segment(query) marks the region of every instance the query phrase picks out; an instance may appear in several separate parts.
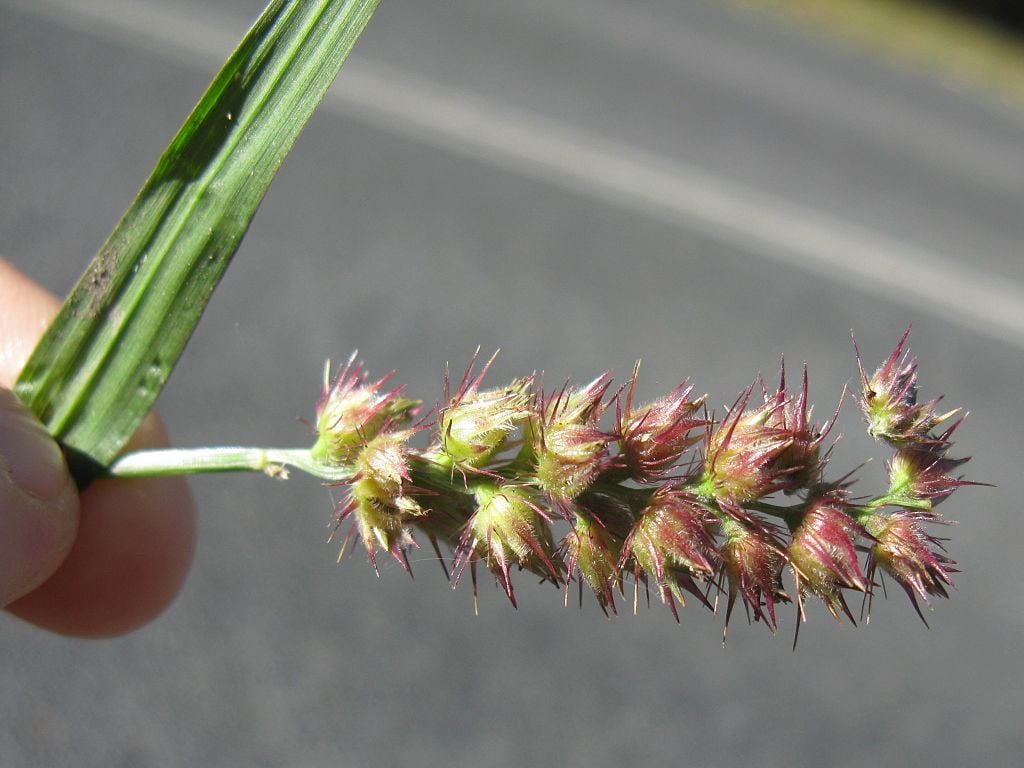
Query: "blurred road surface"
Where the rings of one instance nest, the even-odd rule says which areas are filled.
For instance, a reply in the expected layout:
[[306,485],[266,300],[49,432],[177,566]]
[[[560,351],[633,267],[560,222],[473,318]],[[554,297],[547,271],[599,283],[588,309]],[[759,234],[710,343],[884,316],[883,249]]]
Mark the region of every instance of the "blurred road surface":
[[[376,578],[359,554],[337,567],[325,538],[331,492],[303,479],[203,478],[193,483],[203,513],[200,547],[191,580],[171,611],[148,629],[115,641],[82,644],[0,618],[3,765],[176,766],[754,764],[761,766],[1013,764],[1024,745],[1017,721],[1024,623],[1021,519],[1013,480],[1020,471],[1024,332],[1024,116],[986,94],[956,88],[769,16],[706,0],[520,0],[385,0],[335,87],[284,166],[160,405],[178,443],[303,444],[323,361],[360,349],[373,373],[395,369],[415,397],[438,399],[446,360],[459,370],[477,345],[502,348],[494,382],[537,369],[580,381],[613,366],[621,378],[643,357],[645,396],[655,396],[689,375],[719,408],[761,371],[774,375],[780,355],[810,364],[813,394],[824,414],[856,371],[848,336],[853,328],[870,365],[878,362],[910,323],[925,394],[972,410],[957,449],[973,458],[970,476],[999,485],[959,492],[944,511],[962,523],[950,533],[960,589],[920,624],[902,593],[876,603],[870,626],[838,626],[815,604],[795,655],[790,652],[791,613],[776,637],[741,622],[721,649],[720,619],[690,605],[678,627],[659,605],[608,622],[592,601],[566,610],[558,594],[519,578],[520,611],[486,588],[475,618],[468,589],[446,589],[440,569],[422,552],[412,582],[396,567]],[[0,253],[60,294],[69,289],[235,41],[261,8],[258,0],[212,0],[200,6],[150,0],[0,0]],[[882,484],[884,452],[863,437],[854,407],[846,409],[837,472],[876,456],[862,474],[865,494]]]

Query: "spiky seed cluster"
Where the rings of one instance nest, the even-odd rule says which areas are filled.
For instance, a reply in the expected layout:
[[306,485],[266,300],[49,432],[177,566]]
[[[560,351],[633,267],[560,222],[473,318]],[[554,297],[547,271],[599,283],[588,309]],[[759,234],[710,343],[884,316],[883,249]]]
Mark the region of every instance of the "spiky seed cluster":
[[673,391],[652,403],[641,407],[634,407],[634,397],[640,362],[635,365],[626,393],[624,406],[618,409],[616,430],[619,440],[619,454],[631,475],[644,481],[655,481],[673,468],[687,451],[702,439],[701,431],[709,425],[707,419],[695,416],[704,404],[706,397],[691,399],[692,385],[684,381]]
[[841,590],[849,589],[867,593],[868,583],[859,565],[856,543],[867,537],[863,527],[851,516],[845,494],[839,491],[834,491],[825,496],[809,499],[808,509],[793,532],[787,552],[788,558],[797,588],[797,594],[802,610],[805,591],[820,597],[832,615],[838,619],[841,612],[853,619]]
[[789,602],[782,585],[781,576],[785,555],[781,543],[776,535],[774,525],[766,523],[745,525],[727,516],[723,521],[724,542],[721,549],[724,566],[724,574],[728,580],[728,600],[726,614],[726,631],[737,597],[741,597],[754,620],[763,621],[773,632],[777,625],[775,606],[777,602]]
[[458,466],[466,468],[477,467],[491,460],[504,446],[509,436],[530,414],[532,376],[515,380],[506,387],[480,391],[480,385],[496,356],[496,352],[476,377],[472,375],[472,365],[467,371],[454,394],[450,393],[446,384],[445,405],[439,412],[439,437],[443,452]]
[[393,373],[371,383],[354,353],[332,381],[330,375],[330,361],[325,365],[323,390],[316,406],[316,424],[317,440],[311,450],[313,458],[325,464],[338,465],[351,462],[363,445],[387,427],[396,428],[407,422],[420,403],[401,397],[402,386],[386,392],[382,389]]
[[[770,393],[760,379],[744,392],[729,411],[719,428],[708,435],[702,489],[704,493],[726,504],[743,505],[780,491],[793,493],[814,483],[821,476],[827,457],[820,456],[820,448],[838,415],[838,408],[832,421],[823,427],[810,423],[807,373],[805,368],[802,388],[795,397],[787,393],[784,367],[778,389]],[[760,386],[764,403],[751,409],[747,409],[756,384]]]
[[378,549],[390,553],[407,566],[406,548],[416,545],[409,529],[409,521],[426,514],[412,492],[407,455],[409,438],[415,431],[406,429],[383,433],[375,436],[357,450],[353,464],[355,474],[349,486],[347,498],[335,509],[334,530],[349,517],[354,517],[357,530],[366,547],[369,558],[376,569],[376,553]]
[[573,514],[570,531],[564,538],[561,546],[568,573],[578,573],[580,579],[593,591],[602,610],[615,612],[615,592],[621,590],[621,570],[620,559],[623,542],[603,524],[597,516],[582,509],[577,509]]
[[925,512],[904,508],[898,508],[887,515],[876,515],[866,519],[866,527],[874,542],[871,548],[867,568],[868,578],[872,580],[879,566],[899,583],[907,593],[919,615],[924,620],[917,597],[927,602],[929,596],[948,597],[948,587],[954,586],[950,574],[956,572],[956,563],[945,555],[941,540],[924,531],[923,524],[949,522]]
[[897,445],[912,443],[928,443],[934,440],[931,431],[939,424],[957,413],[959,408],[940,415],[936,411],[941,397],[922,403],[918,403],[917,374],[917,359],[912,357],[905,345],[910,332],[908,328],[889,357],[869,379],[861,363],[858,349],[857,357],[862,387],[861,407],[868,425],[867,431],[870,435]]
[[575,498],[590,486],[599,473],[610,466],[607,460],[609,448],[616,436],[601,430],[599,422],[607,407],[602,401],[611,383],[611,375],[608,371],[583,388],[573,389],[566,385],[552,398],[545,401],[542,396],[539,400],[538,412],[534,415],[530,432],[533,454],[535,458],[534,475],[536,484],[556,502],[568,502]]
[[739,505],[766,496],[788,485],[788,475],[792,471],[787,467],[779,468],[777,460],[791,445],[792,438],[786,431],[775,428],[770,422],[774,421],[775,411],[782,407],[778,398],[767,399],[762,405],[749,411],[745,409],[752,390],[748,390],[733,406],[720,428],[714,431],[709,437],[705,463],[705,479],[708,495]]
[[469,520],[456,551],[456,566],[460,574],[467,563],[473,567],[481,559],[495,574],[511,602],[516,605],[510,574],[512,567],[528,569],[559,584],[562,572],[554,565],[554,550],[548,518],[532,498],[533,493],[529,488],[484,481],[475,485],[473,491],[476,502],[476,511]]
[[951,458],[948,454],[953,445],[951,437],[963,420],[963,415],[939,433],[934,432],[959,412],[959,408],[940,414],[936,410],[941,397],[919,404],[917,397],[917,361],[905,348],[909,328],[889,357],[869,379],[857,354],[862,388],[860,404],[868,424],[868,432],[893,447],[893,455],[889,462],[889,491],[874,504],[865,506],[856,517],[872,540],[869,550],[867,577],[872,581],[879,568],[890,575],[905,590],[923,621],[918,598],[927,604],[930,596],[947,597],[956,563],[946,555],[940,539],[927,533],[924,527],[929,524],[947,525],[951,523],[933,509],[961,486],[976,484],[951,475],[953,471],[967,462],[969,458]]
[[620,567],[631,565],[637,579],[648,578],[655,582],[662,598],[675,613],[675,602],[685,605],[683,590],[689,591],[703,601],[707,601],[693,579],[709,582],[721,566],[723,558],[716,546],[714,535],[716,519],[694,496],[685,490],[666,485],[655,491],[635,522],[625,542],[620,560]]
[[937,442],[921,445],[910,444],[898,448],[888,464],[890,488],[889,492],[893,499],[900,500],[907,506],[929,508],[938,504],[960,486],[973,484],[950,474],[957,468],[967,462],[968,458],[951,458],[946,455],[951,428]]
[[[567,385],[547,395],[531,375],[499,388],[481,387],[494,357],[475,375],[472,362],[453,393],[446,382],[443,404],[438,406],[434,439],[421,450],[408,442],[424,426],[405,427],[417,404],[383,388],[388,377],[371,383],[352,358],[318,403],[316,456],[325,463],[352,467],[347,495],[335,511],[335,526],[349,518],[375,566],[377,551],[389,552],[406,568],[414,530],[424,532],[438,553],[441,540],[454,549],[456,581],[469,568],[476,593],[476,567],[483,563],[514,605],[513,571],[524,570],[567,590],[573,581],[591,588],[604,612],[616,612],[616,595],[624,595],[626,576],[633,575],[635,608],[640,586],[655,592],[676,614],[686,592],[714,610],[722,593],[727,596],[726,627],[736,603],[743,602],[748,618],[776,630],[776,606],[791,600],[782,583],[785,570],[792,576],[801,621],[807,596],[819,597],[833,616],[853,618],[844,594],[849,590],[871,598],[879,568],[898,581],[918,608],[917,598],[946,594],[954,564],[922,525],[942,521],[931,509],[967,482],[950,474],[966,461],[946,456],[957,422],[938,435],[932,431],[954,413],[936,415],[934,401],[916,404],[916,363],[904,353],[906,333],[885,363],[869,378],[858,360],[863,388],[860,400],[870,433],[894,446],[887,492],[868,500],[851,500],[849,475],[829,483],[824,476],[830,450],[822,448],[840,410],[824,425],[811,421],[806,367],[799,392],[788,392],[784,372],[777,388],[770,391],[759,377],[717,421],[686,381],[649,405],[636,405],[637,367],[625,387],[612,393],[610,372],[577,389]],[[552,528],[559,521],[569,530],[557,544]],[[611,410],[614,424],[601,423]],[[857,554],[867,552],[863,568]]]

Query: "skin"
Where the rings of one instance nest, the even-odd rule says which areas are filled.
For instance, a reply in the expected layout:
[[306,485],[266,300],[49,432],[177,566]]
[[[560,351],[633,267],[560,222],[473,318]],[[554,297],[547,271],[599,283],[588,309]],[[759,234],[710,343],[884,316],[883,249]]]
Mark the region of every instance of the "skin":
[[[65,635],[81,637],[107,637],[127,633],[151,621],[167,607],[179,591],[193,557],[196,532],[196,511],[189,489],[182,478],[98,481],[78,495],[65,472],[54,472],[52,497],[42,504],[32,497],[23,505],[10,501],[0,513],[0,536],[6,525],[23,533],[26,519],[32,527],[15,553],[3,553],[4,542],[0,542],[0,554],[24,564],[20,595],[4,607],[7,611],[38,626]],[[60,305],[57,299],[4,261],[0,259],[0,386],[11,388],[35,344]],[[161,421],[151,414],[136,434],[129,448],[163,447],[169,444]],[[19,407],[7,393],[2,393],[11,409]]]

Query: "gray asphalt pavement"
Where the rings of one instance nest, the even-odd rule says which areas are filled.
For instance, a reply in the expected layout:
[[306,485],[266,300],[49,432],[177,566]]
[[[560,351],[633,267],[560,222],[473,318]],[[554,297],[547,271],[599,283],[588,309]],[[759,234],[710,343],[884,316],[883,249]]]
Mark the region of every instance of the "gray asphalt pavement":
[[[812,395],[824,417],[856,370],[848,333],[854,328],[869,365],[881,361],[909,323],[927,395],[971,410],[957,446],[974,478],[997,486],[962,490],[946,505],[959,591],[934,607],[926,630],[893,584],[866,626],[837,625],[814,604],[795,655],[790,650],[795,611],[786,610],[778,636],[736,621],[722,650],[721,618],[689,605],[678,626],[660,604],[607,621],[590,598],[579,611],[552,589],[517,580],[518,612],[488,586],[475,617],[469,589],[450,590],[425,547],[414,560],[415,581],[388,565],[378,579],[359,553],[338,566],[326,538],[331,492],[306,479],[200,478],[193,485],[201,510],[201,538],[191,579],[172,609],[149,628],[112,642],[71,642],[0,617],[0,764],[7,766],[737,765],[812,766],[1017,764],[1024,742],[1018,723],[1024,640],[1019,490],[1024,333],[1024,116],[986,94],[957,88],[767,16],[708,1],[385,0],[334,89],[289,157],[159,405],[178,444],[303,444],[324,361],[359,349],[373,374],[395,369],[414,397],[439,399],[446,360],[461,370],[476,346],[502,349],[494,382],[542,368],[550,380],[585,380],[610,367],[621,381],[641,356],[643,394],[654,397],[688,376],[720,409],[761,371],[773,376],[780,356],[810,365]],[[0,1],[0,253],[59,294],[69,289],[225,56],[263,4],[255,0],[204,3]],[[848,407],[835,460],[838,473],[873,455],[859,487],[868,494],[883,484],[885,452],[864,437],[855,408]]]

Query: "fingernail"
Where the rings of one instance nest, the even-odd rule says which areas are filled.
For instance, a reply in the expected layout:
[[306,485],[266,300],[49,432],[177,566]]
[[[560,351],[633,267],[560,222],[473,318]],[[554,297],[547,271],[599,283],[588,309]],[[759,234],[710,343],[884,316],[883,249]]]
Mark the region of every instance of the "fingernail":
[[42,501],[55,501],[67,491],[67,468],[62,454],[57,444],[9,390],[1,390],[0,395],[0,456],[15,485],[23,492]]
[[67,556],[75,537],[78,523],[78,496],[58,446],[10,391],[0,388],[0,606],[5,606],[35,589],[53,574]]

